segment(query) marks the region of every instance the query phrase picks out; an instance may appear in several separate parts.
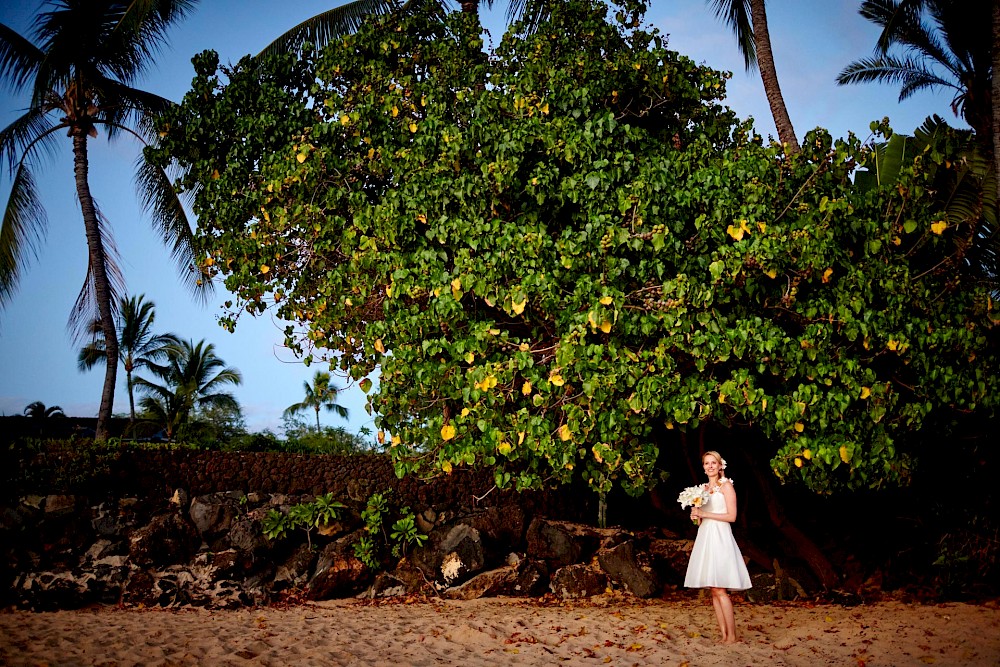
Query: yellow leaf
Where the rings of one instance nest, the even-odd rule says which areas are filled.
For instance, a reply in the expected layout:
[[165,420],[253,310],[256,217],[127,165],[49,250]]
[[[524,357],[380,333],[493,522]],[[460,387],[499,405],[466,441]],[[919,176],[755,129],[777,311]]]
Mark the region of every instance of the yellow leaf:
[[471,352],[467,352],[464,358],[466,362],[470,364],[473,363],[473,362],[475,358],[475,354]]
[[391,114],[393,118],[397,117],[399,112],[398,107],[394,105],[391,110]]
[[415,133],[417,130],[417,125],[414,121],[409,124],[409,129],[411,133]]
[[610,296],[603,296],[599,301],[601,305],[608,305],[612,303],[614,299]]
[[392,285],[390,285],[386,287],[386,296],[390,298],[391,298],[392,294]]
[[812,453],[810,449],[805,449],[802,454],[803,458],[807,460],[811,460],[812,456]]
[[385,353],[385,349],[383,343],[381,339],[376,339],[376,340],[374,344],[375,349],[380,353]]
[[599,463],[603,463],[603,459],[599,449],[597,445],[596,445],[592,448],[592,452],[595,458]]
[[734,239],[738,241],[742,240],[744,235],[744,231],[742,227],[738,227],[733,225],[729,225],[727,229],[727,233]]
[[803,462],[801,458],[797,457],[794,460],[794,465],[799,468],[803,467]]
[[828,283],[833,273],[833,269],[831,268],[827,268],[824,272],[823,274],[822,281],[824,283]]
[[342,114],[339,120],[342,126],[346,126],[350,123],[350,119],[348,115],[346,114]]
[[766,223],[762,222],[758,222],[757,225],[761,233],[764,233],[766,230]]
[[392,444],[395,446],[400,444],[401,440],[400,436],[396,435],[392,435]]
[[842,462],[846,464],[850,462],[850,455],[846,446],[842,445],[839,449],[839,454]]
[[461,416],[464,417],[469,416],[470,412],[469,408],[465,407],[466,408],[463,408],[461,412]]
[[265,264],[261,266],[261,273],[265,274],[269,272],[270,271],[270,267]]
[[597,323],[595,313],[591,311],[588,314],[588,322],[592,329],[596,329]]
[[899,341],[895,340],[889,340],[887,344],[887,346],[890,351],[896,351],[899,345]]
[[505,441],[503,441],[498,445],[497,449],[499,453],[506,456],[512,451],[511,445]]
[[610,322],[606,320],[600,325],[600,329],[605,333],[609,333],[611,330],[612,326]]
[[418,214],[416,217],[416,220],[421,223],[426,223],[426,215],[422,214]]
[[794,425],[794,430],[797,432],[802,432],[804,429],[804,424],[801,422],[796,422]]
[[445,424],[441,429],[440,433],[443,440],[447,441],[455,437],[456,431],[455,427],[450,424]]
[[214,180],[220,178],[220,174],[218,170],[216,169],[212,171],[211,178]]
[[462,283],[460,278],[456,278],[451,281],[451,286],[453,293],[460,291],[462,287]]
[[549,377],[549,382],[555,386],[560,387],[564,385],[565,381],[563,377],[558,372],[552,372]]
[[727,395],[723,393],[719,394],[718,402],[722,404],[726,404]]
[[767,276],[773,279],[776,278],[777,274],[776,270],[772,268],[764,272]]
[[522,386],[521,390],[522,394],[526,396],[531,394],[532,388],[532,383],[529,381],[525,381]]
[[548,103],[545,103],[541,108],[540,110],[543,115],[548,115],[549,111],[549,107]]
[[558,428],[558,435],[561,441],[567,441],[571,439],[572,435],[569,428],[567,424],[564,424]]
[[527,352],[530,348],[528,344],[523,342],[519,344],[519,351],[523,352]]
[[519,445],[523,443],[525,438],[525,433],[524,431],[520,431],[519,433],[518,431],[518,443]]
[[526,299],[519,302],[512,302],[512,307],[514,314],[519,315],[523,312],[526,304]]
[[307,157],[307,154],[303,152],[304,153],[301,153],[297,154],[296,159],[298,163],[303,163]]
[[941,235],[945,230],[948,226],[946,222],[942,220],[934,223],[931,226],[931,230],[935,235]]
[[860,398],[862,399],[866,399],[870,396],[871,390],[870,392],[870,388],[863,386],[860,393]]
[[380,430],[379,430],[377,434],[377,440],[379,444],[384,444],[385,440],[385,435],[384,431]]
[[451,474],[453,467],[450,461],[444,461],[441,466],[442,471],[447,474]]

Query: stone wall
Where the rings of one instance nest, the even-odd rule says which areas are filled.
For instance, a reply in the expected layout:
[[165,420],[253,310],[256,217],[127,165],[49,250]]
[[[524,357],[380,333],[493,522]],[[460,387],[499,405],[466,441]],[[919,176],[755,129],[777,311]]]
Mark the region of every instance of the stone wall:
[[578,520],[596,516],[596,498],[588,489],[570,487],[542,492],[518,493],[510,489],[503,491],[494,488],[492,475],[485,471],[455,470],[451,475],[441,475],[426,481],[410,476],[400,479],[395,475],[390,457],[378,454],[349,456],[272,453],[236,453],[183,450],[125,451],[110,467],[110,482],[117,496],[150,496],[168,497],[177,489],[183,489],[192,496],[231,491],[248,493],[300,495],[332,493],[335,498],[363,502],[373,493],[391,491],[397,504],[423,508],[486,507],[515,503],[530,513],[558,518]]

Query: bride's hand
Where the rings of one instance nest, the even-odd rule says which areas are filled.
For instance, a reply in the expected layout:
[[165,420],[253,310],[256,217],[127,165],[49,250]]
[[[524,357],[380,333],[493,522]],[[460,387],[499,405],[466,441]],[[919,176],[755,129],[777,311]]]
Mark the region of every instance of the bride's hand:
[[699,519],[701,515],[700,516],[700,512],[697,508],[693,508],[691,512],[691,519],[694,520]]

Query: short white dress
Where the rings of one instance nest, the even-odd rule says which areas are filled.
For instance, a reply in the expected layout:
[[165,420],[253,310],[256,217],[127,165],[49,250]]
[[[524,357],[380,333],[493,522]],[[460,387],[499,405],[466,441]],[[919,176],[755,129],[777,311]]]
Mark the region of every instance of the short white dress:
[[[739,548],[734,538],[730,523],[702,517],[693,547],[683,586],[692,588],[715,587],[736,590],[745,590],[751,588],[751,584],[748,571]],[[728,478],[723,478],[710,494],[709,499],[702,509],[711,513],[726,513],[727,507],[721,484],[733,482]]]

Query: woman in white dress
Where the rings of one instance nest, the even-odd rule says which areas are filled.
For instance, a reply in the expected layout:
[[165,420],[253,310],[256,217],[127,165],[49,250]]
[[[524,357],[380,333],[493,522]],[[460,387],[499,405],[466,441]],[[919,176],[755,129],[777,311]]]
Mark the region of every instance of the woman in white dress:
[[708,478],[708,484],[704,486],[709,493],[709,500],[700,507],[692,507],[691,519],[700,522],[696,539],[692,551],[684,583],[685,587],[700,588],[707,587],[711,589],[713,605],[724,643],[733,643],[737,642],[733,606],[727,590],[745,590],[751,588],[751,584],[745,562],[732,533],[731,525],[737,518],[737,500],[732,481],[724,475],[725,461],[718,452],[708,451],[702,456],[703,468]]

